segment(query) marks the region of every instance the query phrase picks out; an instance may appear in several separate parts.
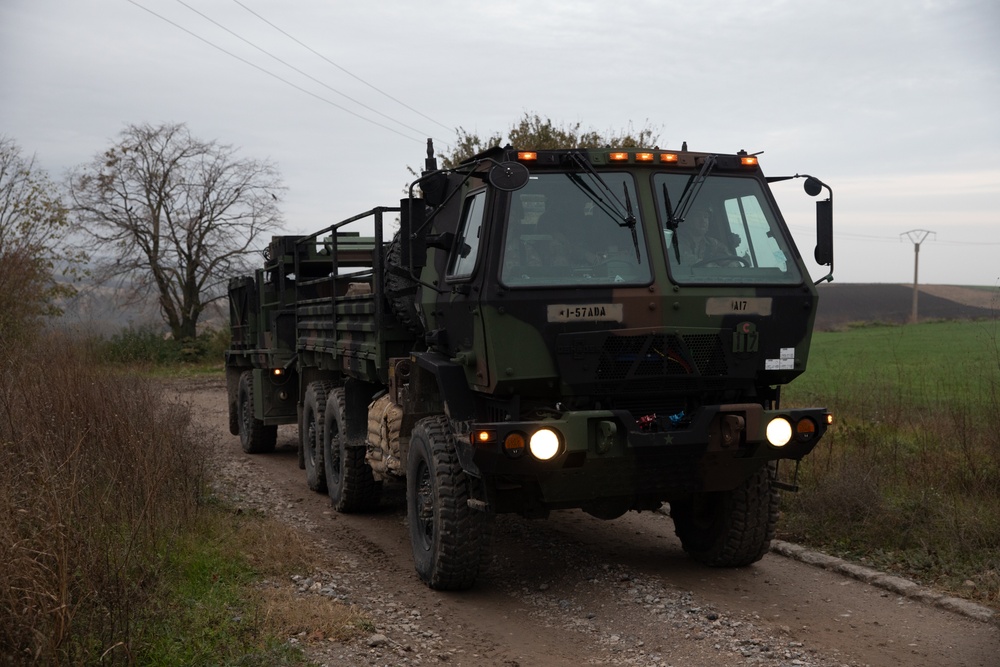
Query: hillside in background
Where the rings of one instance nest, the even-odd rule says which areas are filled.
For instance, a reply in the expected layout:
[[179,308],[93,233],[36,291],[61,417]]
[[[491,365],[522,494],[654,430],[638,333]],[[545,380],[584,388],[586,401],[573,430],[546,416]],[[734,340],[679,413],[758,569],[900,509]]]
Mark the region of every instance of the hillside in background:
[[[816,330],[841,329],[853,323],[875,322],[899,325],[909,320],[912,304],[912,286],[897,284],[824,283],[818,287],[820,298]],[[67,313],[61,320],[61,325],[109,336],[127,327],[162,326],[155,302],[126,308],[114,304],[113,289],[85,287],[76,298],[62,304]],[[920,321],[995,318],[1000,317],[1000,287],[968,287],[937,285],[920,286],[918,309]],[[200,328],[222,329],[228,325],[228,303],[224,298],[207,311],[200,323]]]
[[[854,284],[824,283],[818,287],[820,298],[816,324],[819,331],[842,328],[852,323],[875,322],[895,324],[908,322],[911,314],[913,293],[912,285],[890,284]],[[938,285],[925,285],[920,287],[918,298],[918,314],[920,321],[994,318],[1000,315],[1000,287],[969,287]]]

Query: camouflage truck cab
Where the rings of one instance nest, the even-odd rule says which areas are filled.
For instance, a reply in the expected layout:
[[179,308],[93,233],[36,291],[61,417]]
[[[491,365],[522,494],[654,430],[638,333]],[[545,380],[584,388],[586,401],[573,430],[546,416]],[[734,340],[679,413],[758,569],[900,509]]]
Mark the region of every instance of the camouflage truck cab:
[[[341,223],[310,237],[274,242],[291,248],[297,278],[315,257],[326,291],[307,294],[300,280],[289,302],[246,296],[263,281],[238,280],[231,287],[235,343],[229,355],[232,422],[241,435],[270,420],[271,393],[256,389],[251,406],[240,399],[240,376],[295,377],[295,413],[284,412],[287,422],[297,418],[310,487],[327,490],[342,512],[373,507],[381,484],[406,479],[411,538],[418,575],[435,589],[467,588],[475,582],[493,512],[543,517],[552,510],[577,508],[606,519],[668,503],[685,551],[711,566],[741,566],[764,556],[775,531],[778,488],[795,489],[776,475],[779,460],[797,462],[811,451],[833,418],[824,408],[782,408],[779,388],[805,371],[818,296],[754,155],[689,152],[682,150],[490,150],[449,171],[428,167],[400,208],[400,234],[384,240],[380,217],[370,243],[357,248],[355,278],[343,271],[348,239]],[[817,263],[832,267],[832,197],[817,202]],[[293,316],[294,351],[268,341],[285,341],[279,314]],[[247,346],[237,327],[260,329],[256,345]],[[828,186],[807,176],[806,191],[815,196]]]

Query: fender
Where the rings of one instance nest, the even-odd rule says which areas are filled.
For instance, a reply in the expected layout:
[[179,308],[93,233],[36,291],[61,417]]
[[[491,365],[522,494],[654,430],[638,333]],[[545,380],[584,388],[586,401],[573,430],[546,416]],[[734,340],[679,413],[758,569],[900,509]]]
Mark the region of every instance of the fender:
[[468,386],[464,369],[461,365],[452,362],[437,353],[427,352],[413,352],[410,357],[417,365],[433,374],[437,382],[445,414],[454,422],[464,422],[473,420],[475,416],[475,408],[473,398]]

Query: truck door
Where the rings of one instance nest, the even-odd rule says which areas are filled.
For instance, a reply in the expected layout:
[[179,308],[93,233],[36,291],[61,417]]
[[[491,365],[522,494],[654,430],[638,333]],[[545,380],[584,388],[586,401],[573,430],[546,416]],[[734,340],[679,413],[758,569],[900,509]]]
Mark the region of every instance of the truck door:
[[446,291],[439,296],[438,307],[440,318],[446,332],[448,350],[452,358],[460,360],[465,366],[470,385],[485,386],[489,384],[489,371],[483,343],[483,321],[479,307],[481,287],[485,265],[487,226],[489,200],[487,188],[483,188],[468,193],[464,201],[455,242],[449,257],[445,277]]

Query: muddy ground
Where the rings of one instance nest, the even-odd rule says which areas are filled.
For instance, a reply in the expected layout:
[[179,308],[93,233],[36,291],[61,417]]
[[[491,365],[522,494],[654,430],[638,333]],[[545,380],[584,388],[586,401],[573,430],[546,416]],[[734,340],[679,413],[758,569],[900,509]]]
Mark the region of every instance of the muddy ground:
[[492,558],[474,590],[461,593],[435,593],[419,581],[413,569],[404,506],[399,493],[388,493],[379,511],[369,516],[332,513],[327,497],[309,491],[297,462],[294,428],[282,426],[275,454],[246,456],[228,429],[224,382],[214,379],[174,381],[170,392],[190,404],[208,446],[215,475],[234,502],[252,505],[285,520],[321,548],[322,560],[293,583],[307,594],[328,595],[361,609],[373,619],[373,633],[348,643],[293,637],[319,665],[448,665],[513,667],[599,665],[714,666],[722,665],[815,666],[997,667],[1000,663],[1000,624],[982,621],[773,553],[754,566],[733,570],[709,570],[686,557],[674,535],[672,521],[661,513],[632,513],[609,523],[576,511],[558,512],[545,522],[509,516],[498,517]]

